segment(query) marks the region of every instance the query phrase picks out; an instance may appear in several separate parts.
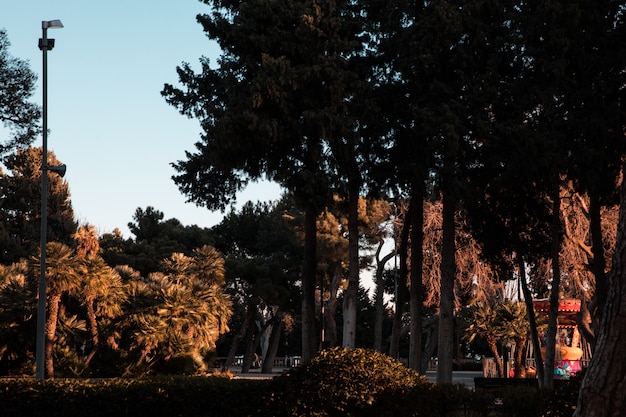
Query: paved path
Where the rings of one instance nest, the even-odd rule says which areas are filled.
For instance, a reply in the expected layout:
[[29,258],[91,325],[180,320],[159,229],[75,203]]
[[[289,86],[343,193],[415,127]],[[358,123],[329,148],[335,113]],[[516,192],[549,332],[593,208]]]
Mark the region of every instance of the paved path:
[[[483,376],[483,372],[465,371],[453,371],[453,383],[457,383],[462,384],[469,387],[474,387],[474,378]],[[428,379],[432,382],[436,382],[436,371],[428,371],[426,375]]]
[[[473,388],[474,386],[474,377],[482,377],[482,372],[458,371],[453,371],[453,383],[458,383]],[[284,369],[275,368],[274,372],[271,374],[263,374],[256,370],[251,370],[251,372],[244,374],[239,373],[237,368],[233,368],[232,371],[236,379],[270,379],[279,375]],[[436,371],[428,371],[426,376],[432,383],[436,382]]]

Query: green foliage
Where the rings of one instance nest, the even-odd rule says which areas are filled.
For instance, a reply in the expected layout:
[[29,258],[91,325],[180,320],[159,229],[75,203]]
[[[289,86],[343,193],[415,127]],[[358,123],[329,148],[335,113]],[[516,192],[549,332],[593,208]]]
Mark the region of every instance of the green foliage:
[[404,366],[399,362],[381,353],[366,349],[351,349],[333,348],[321,352],[309,362],[289,371],[272,381],[273,393],[267,408],[276,412],[281,416],[299,416],[303,415],[314,416],[380,416],[389,405],[396,403],[395,399],[404,398],[408,392],[418,386],[429,386],[429,382],[422,376]]
[[0,29],[0,123],[5,129],[0,132],[0,155],[18,146],[28,146],[40,131],[38,122],[40,117],[40,108],[29,101],[34,93],[36,76],[30,69],[28,61],[13,57],[9,53],[10,43],[5,29]]
[[535,387],[521,387],[511,387],[504,391],[502,399],[502,405],[500,411],[500,415],[509,417],[522,417],[541,416],[543,411],[545,410],[551,397],[551,392],[542,390]]
[[99,417],[127,417],[142,416],[163,417],[192,416],[203,417],[248,416],[254,415],[258,403],[252,399],[264,396],[268,386],[267,381],[235,380],[224,378],[198,377],[163,377],[147,379],[118,379],[90,380],[60,379],[37,382],[25,379],[11,380],[0,380],[0,407],[3,416],[61,417],[69,415]]
[[[40,216],[41,206],[33,202],[41,201],[41,148],[28,147],[4,156],[0,162],[7,168],[9,174],[0,173],[0,233],[0,263],[7,264],[38,255],[40,250]],[[51,174],[48,179],[48,229],[47,241],[64,243],[68,245],[72,243],[72,237],[77,228],[71,203],[68,183],[59,176]],[[53,152],[48,152],[48,161],[50,165],[58,165],[59,162]]]
[[[550,393],[534,388],[506,390],[496,398],[493,393],[483,390],[474,391],[462,385],[438,385],[427,383],[424,379],[381,354],[375,355],[370,351],[356,349],[353,355],[343,355],[337,350],[326,351],[322,360],[316,365],[312,362],[272,380],[254,380],[232,379],[232,375],[222,374],[212,377],[159,377],[136,379],[59,379],[40,381],[29,379],[0,379],[0,407],[3,416],[61,417],[69,415],[99,417],[121,417],[143,415],[157,417],[195,416],[200,417],[278,417],[282,416],[441,417],[570,417],[575,404],[581,381],[558,384],[556,390]],[[369,359],[376,366],[364,366],[365,359]],[[334,372],[332,366],[340,366]],[[358,379],[354,383],[349,377]]]
[[560,384],[556,384],[555,388],[546,407],[540,417],[571,417],[577,405],[579,393],[586,370],[581,371],[565,383]]
[[184,226],[175,218],[164,220],[164,213],[151,207],[145,209],[137,208],[133,216],[134,221],[128,224],[130,231],[134,234],[135,238],[124,239],[118,230],[103,235],[99,242],[102,249],[102,256],[110,266],[127,265],[138,271],[144,276],[161,270],[161,261],[178,252],[191,256],[195,248],[214,244],[210,233],[207,229],[196,226]]
[[163,262],[163,273],[155,273],[140,282],[129,282],[130,293],[125,317],[120,324],[122,346],[129,354],[130,363],[125,372],[127,376],[144,374],[155,371],[169,373],[192,374],[206,371],[207,365],[203,358],[213,350],[220,334],[228,331],[228,321],[231,315],[231,300],[222,290],[224,282],[224,261],[220,254],[213,248],[206,246],[193,251],[193,258],[178,253]]

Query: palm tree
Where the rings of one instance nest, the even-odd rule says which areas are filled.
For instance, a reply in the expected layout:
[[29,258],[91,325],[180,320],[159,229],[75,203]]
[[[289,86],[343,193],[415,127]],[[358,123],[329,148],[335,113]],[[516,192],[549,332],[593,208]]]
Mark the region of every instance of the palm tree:
[[[46,323],[45,352],[45,371],[47,377],[54,377],[54,366],[53,353],[56,346],[57,338],[57,327],[59,316],[59,310],[63,293],[75,293],[80,284],[80,278],[76,272],[76,260],[72,249],[66,245],[55,242],[51,242],[47,244],[47,263],[46,267],[47,287],[47,299],[48,311]],[[40,262],[39,258],[34,262]]]
[[466,331],[466,339],[470,342],[477,338],[483,338],[487,343],[495,359],[497,373],[500,377],[504,377],[504,372],[503,363],[499,353],[498,342],[501,332],[498,310],[487,304],[479,304],[474,307],[472,321]]
[[142,282],[137,280],[130,285],[131,301],[135,308],[126,326],[133,329],[133,341],[129,349],[135,352],[135,363],[129,368],[129,372],[136,372],[148,367],[161,365],[167,368],[173,366],[174,360],[179,360],[184,364],[186,373],[206,370],[204,357],[209,351],[214,350],[218,337],[229,330],[227,324],[231,316],[231,301],[223,290],[224,282],[224,261],[220,254],[212,247],[205,246],[195,250],[192,257],[176,253],[163,262],[164,272],[154,273]]
[[501,332],[501,336],[507,339],[512,340],[515,344],[514,367],[514,373],[515,377],[521,378],[525,377],[525,369],[524,352],[530,329],[530,325],[527,316],[527,310],[524,302],[511,302],[499,306],[498,313],[500,323],[499,327]]
[[122,307],[126,301],[127,297],[125,287],[119,274],[105,263],[101,257],[96,255],[89,255],[78,261],[77,272],[80,278],[80,286],[77,294],[85,306],[88,326],[91,338],[90,349],[84,360],[84,366],[87,368],[99,349],[101,340],[100,334],[101,322],[109,322],[113,319],[122,315],[123,311]]
[[79,258],[83,258],[90,255],[97,255],[100,250],[99,238],[98,233],[93,225],[86,224],[79,227],[76,232],[72,236],[75,242],[76,248],[76,256]]
[[33,286],[28,283],[28,264],[23,261],[9,266],[0,265],[0,365],[4,371],[10,372],[12,368],[25,366],[34,353],[34,348],[36,297]]

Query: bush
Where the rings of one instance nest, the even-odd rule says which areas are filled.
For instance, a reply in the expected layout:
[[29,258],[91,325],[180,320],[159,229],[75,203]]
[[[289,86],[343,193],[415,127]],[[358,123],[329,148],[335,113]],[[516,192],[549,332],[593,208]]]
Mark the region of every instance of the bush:
[[502,399],[502,404],[500,410],[500,415],[504,417],[539,417],[546,408],[550,399],[554,395],[551,391],[547,391],[534,387],[525,387],[522,386],[514,388],[510,387],[505,390]]
[[532,387],[519,387],[496,393],[490,390],[471,390],[462,385],[438,385],[429,383],[425,378],[385,355],[373,351],[360,349],[349,350],[332,349],[323,352],[311,361],[271,380],[231,379],[233,375],[227,372],[213,377],[156,377],[137,379],[60,379],[37,381],[31,378],[15,379],[0,379],[0,416],[58,417],[65,416],[116,417],[148,415],[152,417],[174,417],[183,416],[206,417],[228,416],[233,417],[351,416],[368,417],[493,417],[501,416],[540,417],[568,417],[572,415],[580,386],[580,378],[560,382],[551,393]]
[[141,379],[101,379],[97,380],[57,379],[36,382],[30,379],[0,380],[0,411],[3,416],[57,417],[66,416],[115,417],[136,416],[167,417],[184,416],[207,417],[238,416],[254,416],[258,405],[257,400],[266,397],[269,381],[249,380],[233,380],[225,378],[199,377],[158,377]]
[[377,416],[391,415],[400,416],[398,408],[405,404],[404,399],[417,387],[427,388],[431,386],[427,379],[388,356],[373,350],[365,349],[353,349],[333,348],[323,351],[310,361],[275,378],[270,389],[273,393],[266,403],[265,411],[270,415],[279,416]]

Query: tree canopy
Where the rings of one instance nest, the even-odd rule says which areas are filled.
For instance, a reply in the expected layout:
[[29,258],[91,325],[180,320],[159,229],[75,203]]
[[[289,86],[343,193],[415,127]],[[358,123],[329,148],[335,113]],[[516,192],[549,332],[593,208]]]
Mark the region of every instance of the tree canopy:
[[10,44],[6,30],[0,28],[0,121],[6,130],[0,130],[0,156],[21,146],[26,146],[30,144],[41,130],[38,123],[40,118],[40,108],[30,101],[35,89],[36,76],[31,70],[27,61],[14,57],[9,53]]

